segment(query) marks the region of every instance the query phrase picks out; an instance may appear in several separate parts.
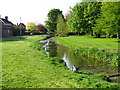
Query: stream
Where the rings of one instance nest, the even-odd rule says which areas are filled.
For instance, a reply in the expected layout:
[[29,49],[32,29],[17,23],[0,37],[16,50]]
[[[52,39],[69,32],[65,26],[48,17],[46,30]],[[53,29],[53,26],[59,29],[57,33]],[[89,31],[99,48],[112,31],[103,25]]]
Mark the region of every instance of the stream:
[[57,41],[50,39],[46,39],[48,40],[43,40],[39,42],[42,44],[42,45],[46,53],[49,57],[58,57],[62,59],[63,59],[66,64],[66,65],[69,69],[73,71],[78,70],[86,71],[90,71],[97,74],[101,74],[102,73],[108,75],[114,74],[118,73],[118,67],[112,66],[111,66],[107,63],[102,61],[98,61],[87,57],[81,55],[74,49],[67,47],[68,46],[58,44]]

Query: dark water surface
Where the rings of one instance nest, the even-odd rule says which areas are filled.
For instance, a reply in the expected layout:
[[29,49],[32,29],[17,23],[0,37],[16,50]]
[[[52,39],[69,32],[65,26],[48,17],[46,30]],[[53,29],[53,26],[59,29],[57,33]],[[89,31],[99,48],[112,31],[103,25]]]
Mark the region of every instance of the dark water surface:
[[58,57],[63,59],[66,63],[67,67],[71,70],[76,70],[74,69],[79,68],[79,70],[83,70],[90,71],[96,73],[103,73],[108,75],[113,74],[119,73],[118,72],[118,68],[113,66],[111,66],[107,63],[102,61],[98,61],[93,59],[88,58],[79,54],[75,49],[69,48],[66,46],[58,44],[57,43],[56,41],[50,39],[48,40],[40,41],[43,46],[45,51],[46,51],[46,54],[50,57]]

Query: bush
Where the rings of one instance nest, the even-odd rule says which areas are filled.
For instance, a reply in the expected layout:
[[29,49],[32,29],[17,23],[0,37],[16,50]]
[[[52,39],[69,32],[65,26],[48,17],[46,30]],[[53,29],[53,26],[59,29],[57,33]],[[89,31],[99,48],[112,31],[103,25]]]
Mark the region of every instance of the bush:
[[24,35],[25,33],[25,29],[21,29],[21,32],[20,31],[20,29],[18,28],[14,29],[13,29],[12,33],[13,31],[13,36],[19,36],[20,34],[21,33],[21,35]]
[[80,48],[76,48],[77,53],[80,52],[78,53],[84,56],[96,59],[106,61],[110,63],[112,64],[110,65],[118,66],[118,60],[117,62],[118,57],[118,53],[116,52],[106,51],[102,49],[92,48],[84,48],[78,47]]

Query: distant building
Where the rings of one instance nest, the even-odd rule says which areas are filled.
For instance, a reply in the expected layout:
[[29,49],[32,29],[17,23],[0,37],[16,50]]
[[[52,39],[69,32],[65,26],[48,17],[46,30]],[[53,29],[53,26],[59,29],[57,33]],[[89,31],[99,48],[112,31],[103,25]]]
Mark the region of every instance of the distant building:
[[6,37],[13,36],[12,29],[12,27],[14,24],[8,20],[8,16],[5,16],[5,20],[4,18],[0,18],[0,37]]
[[18,26],[21,28],[19,29],[25,29],[26,31],[26,25],[22,23],[21,22]]
[[38,27],[38,31],[41,32],[46,33],[47,31],[47,29],[43,26],[45,25],[39,24],[36,26]]

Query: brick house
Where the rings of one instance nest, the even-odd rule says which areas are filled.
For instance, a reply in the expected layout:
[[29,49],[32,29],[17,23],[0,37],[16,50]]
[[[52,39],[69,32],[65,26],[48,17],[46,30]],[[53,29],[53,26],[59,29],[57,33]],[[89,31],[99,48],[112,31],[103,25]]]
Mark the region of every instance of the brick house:
[[46,33],[47,31],[47,29],[43,26],[45,25],[39,24],[37,26],[39,32],[41,32]]
[[5,20],[4,18],[0,18],[0,37],[6,37],[13,36],[12,29],[13,24],[14,25],[12,22],[8,21],[8,16],[5,16]]

